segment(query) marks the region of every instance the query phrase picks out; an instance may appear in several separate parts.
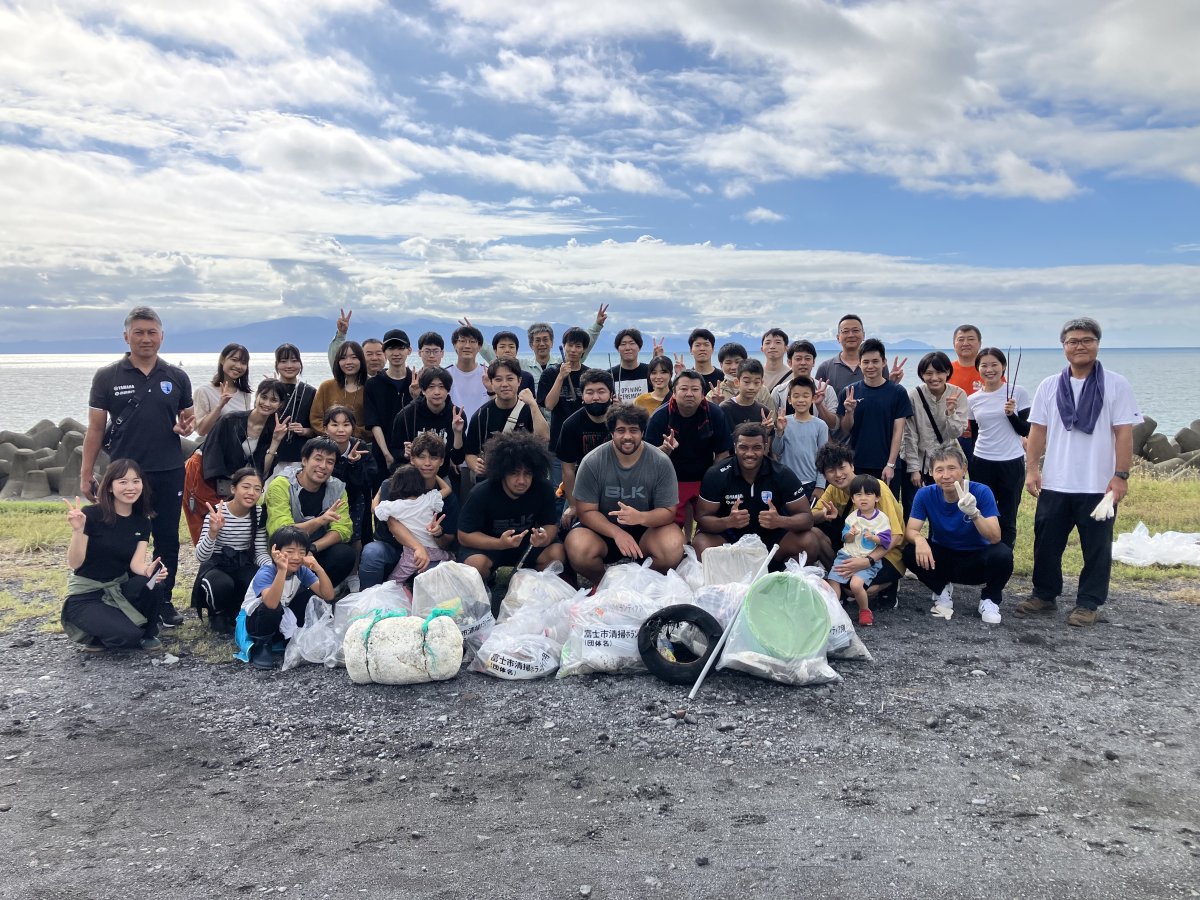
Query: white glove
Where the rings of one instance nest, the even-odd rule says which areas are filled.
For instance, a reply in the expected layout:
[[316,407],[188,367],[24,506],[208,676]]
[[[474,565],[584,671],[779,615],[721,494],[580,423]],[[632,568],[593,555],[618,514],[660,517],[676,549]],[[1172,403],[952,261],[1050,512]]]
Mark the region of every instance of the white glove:
[[1090,514],[1095,521],[1102,521],[1111,520],[1115,515],[1114,495],[1112,491],[1108,491]]
[[974,495],[969,492],[969,479],[964,479],[963,482],[955,484],[959,498],[957,505],[961,512],[970,519],[974,519],[978,513],[977,501]]

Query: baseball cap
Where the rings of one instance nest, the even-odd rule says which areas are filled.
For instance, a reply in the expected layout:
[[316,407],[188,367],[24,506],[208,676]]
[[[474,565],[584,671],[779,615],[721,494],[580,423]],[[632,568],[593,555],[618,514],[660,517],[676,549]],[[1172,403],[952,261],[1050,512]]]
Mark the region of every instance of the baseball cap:
[[391,329],[384,334],[383,345],[385,351],[391,345],[398,345],[406,348],[411,347],[411,343],[407,334],[404,330],[398,329]]

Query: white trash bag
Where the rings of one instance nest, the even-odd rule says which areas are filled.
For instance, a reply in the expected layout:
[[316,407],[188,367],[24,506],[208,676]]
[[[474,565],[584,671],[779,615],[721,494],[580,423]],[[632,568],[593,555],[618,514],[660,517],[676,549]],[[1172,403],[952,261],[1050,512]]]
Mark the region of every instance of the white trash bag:
[[698,592],[705,584],[703,567],[698,558],[694,548],[690,544],[684,546],[684,557],[675,570],[694,592]]
[[755,576],[769,552],[767,547],[757,535],[747,534],[733,544],[707,549],[702,556],[703,580],[705,585],[721,585],[750,580]]
[[872,655],[858,635],[850,617],[825,580],[825,569],[820,566],[805,567],[795,560],[788,560],[785,566],[785,572],[793,577],[802,578],[821,594],[829,611],[831,626],[826,652],[829,658],[852,660],[873,661]]
[[437,614],[426,620],[399,610],[378,610],[352,620],[344,638],[343,650],[347,671],[354,683],[361,684],[375,683],[393,685],[404,685],[446,680],[456,676],[463,660],[463,639],[458,627],[448,614]]
[[1118,535],[1113,544],[1112,560],[1135,566],[1163,565],[1168,566],[1200,566],[1200,534],[1194,533],[1164,532],[1152,534],[1144,523],[1140,521],[1132,532]]
[[639,565],[631,563],[621,563],[609,566],[597,589],[597,595],[615,591],[637,594],[659,602],[658,608],[668,605],[694,602],[694,591],[676,570],[668,570],[666,574],[661,574],[651,569],[652,559],[646,559]]
[[499,609],[498,623],[503,623],[524,606],[547,607],[562,600],[572,598],[577,591],[560,577],[564,569],[562,563],[555,561],[540,572],[534,569],[519,569],[514,572],[509,583],[508,589]]
[[[387,581],[382,584],[345,597],[332,606],[319,598],[311,598],[306,612],[305,623],[288,642],[282,669],[287,670],[302,662],[319,663],[331,668],[344,665],[343,648],[344,637],[352,619],[375,610],[409,610],[411,601],[407,589],[396,583]],[[318,616],[311,615],[316,609]]]
[[558,669],[563,645],[569,633],[569,616],[577,602],[586,598],[586,591],[578,591],[565,598],[549,604],[532,601],[523,605],[509,617],[496,625],[471,662],[470,670],[508,680],[526,680],[551,675]]
[[416,576],[413,590],[412,613],[423,619],[437,609],[448,610],[461,631],[466,648],[465,655],[469,658],[483,644],[495,624],[488,592],[478,571],[471,566],[454,562],[445,562]]
[[716,669],[732,668],[759,677],[791,685],[812,685],[838,682],[842,677],[828,665],[825,648],[829,641],[830,616],[823,597],[807,580],[782,573],[771,573],[756,580],[749,588],[740,613],[730,627],[729,636]]
[[637,646],[638,631],[647,618],[659,609],[671,604],[635,591],[618,589],[598,592],[594,596],[581,599],[573,604],[570,615],[567,639],[562,649],[558,677],[596,673],[616,674],[646,671]]

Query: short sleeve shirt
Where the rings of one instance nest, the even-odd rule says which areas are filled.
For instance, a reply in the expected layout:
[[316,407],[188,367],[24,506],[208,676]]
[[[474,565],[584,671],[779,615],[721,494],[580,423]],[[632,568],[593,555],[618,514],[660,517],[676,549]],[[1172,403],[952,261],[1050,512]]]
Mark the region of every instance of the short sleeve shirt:
[[588,453],[579,465],[574,492],[576,501],[597,504],[599,511],[605,515],[618,509],[618,502],[643,512],[664,508],[675,509],[678,504],[678,483],[670,459],[659,448],[643,443],[642,455],[632,467],[624,468],[620,465],[615,447],[610,441]]
[[[463,440],[463,450],[465,454],[480,455],[484,444],[493,435],[504,430],[513,411],[499,408],[494,399],[482,405],[470,419]],[[532,410],[525,404],[517,416],[513,431],[532,433],[533,429]]]
[[627,403],[632,402],[649,390],[648,365],[644,363],[640,363],[632,369],[626,369],[619,365],[613,367],[609,369],[615,384],[615,395],[620,402]]
[[507,529],[520,532],[532,527],[543,527],[555,524],[558,520],[554,488],[545,479],[535,479],[528,490],[518,498],[512,498],[504,491],[501,479],[489,479],[475,486],[462,509],[458,530],[467,533],[482,533],[490,537],[500,537]]
[[753,484],[747,482],[735,457],[721,462],[708,469],[701,483],[700,499],[718,504],[717,517],[728,517],[735,502],[741,500],[741,507],[750,513],[750,522],[746,528],[732,530],[738,538],[747,534],[756,534],[765,540],[774,539],[782,533],[782,529],[763,529],[758,524],[758,514],[766,509],[767,499],[764,492],[770,495],[770,501],[780,515],[787,515],[786,505],[805,496],[799,477],[786,466],[764,458]]
[[[990,544],[978,531],[975,524],[963,514],[956,504],[946,501],[942,488],[937,485],[929,485],[917,490],[909,518],[929,522],[931,541],[956,550],[976,550],[986,548]],[[969,482],[969,490],[976,499],[978,512],[985,518],[998,517],[998,509],[993,493],[989,487],[977,482]]]
[[673,412],[669,405],[660,408],[648,420],[645,442],[660,448],[668,429],[674,429],[679,445],[669,456],[680,482],[700,482],[707,471],[713,464],[717,454],[729,452],[732,448],[732,440],[725,417],[718,406],[706,401],[693,415],[685,417]]
[[159,359],[147,376],[134,366],[127,354],[124,358],[97,371],[94,376],[89,396],[89,407],[108,412],[112,444],[109,454],[111,458],[131,458],[147,472],[168,471],[182,467],[184,462],[179,435],[174,430],[179,413],[193,407],[191,381],[184,371]]
[[[579,383],[586,366],[578,371],[568,373],[561,387],[557,404],[551,409],[549,447],[551,453],[556,450],[560,432],[566,420],[578,410],[582,408],[582,390]],[[546,367],[538,384],[536,398],[540,406],[545,408],[547,395],[552,390],[561,367],[561,363]]]
[[612,440],[606,421],[594,422],[585,410],[581,409],[568,418],[564,424],[560,433],[556,453],[559,460],[566,463],[577,464],[593,449]]
[[[978,426],[974,451],[975,457],[991,461],[1007,461],[1024,456],[1024,445],[1005,414],[1006,390],[997,390],[992,392],[978,391],[968,397],[970,417]],[[1024,387],[1017,385],[1011,388],[1017,412],[1030,409],[1032,401]]]
[[83,509],[85,519],[84,532],[88,539],[84,561],[75,572],[79,576],[102,582],[112,581],[129,571],[129,566],[139,543],[150,539],[150,521],[147,517],[135,514],[124,516],[118,515],[112,524],[103,523],[100,505],[92,505]]
[[913,415],[912,404],[907,392],[899,385],[886,379],[880,386],[870,387],[863,381],[856,382],[841,393],[838,409],[838,416],[846,415],[845,399],[851,388],[857,401],[849,442],[854,449],[856,466],[866,469],[883,469],[889,461],[894,425],[897,420],[905,420]]

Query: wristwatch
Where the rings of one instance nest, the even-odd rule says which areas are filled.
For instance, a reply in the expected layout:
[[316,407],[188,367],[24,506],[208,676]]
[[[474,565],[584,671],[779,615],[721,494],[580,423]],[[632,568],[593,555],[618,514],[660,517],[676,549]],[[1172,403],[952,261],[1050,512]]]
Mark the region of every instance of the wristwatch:
[[1127,471],[1114,471],[1114,477],[1120,478],[1124,480],[1128,480],[1131,474]]

